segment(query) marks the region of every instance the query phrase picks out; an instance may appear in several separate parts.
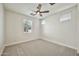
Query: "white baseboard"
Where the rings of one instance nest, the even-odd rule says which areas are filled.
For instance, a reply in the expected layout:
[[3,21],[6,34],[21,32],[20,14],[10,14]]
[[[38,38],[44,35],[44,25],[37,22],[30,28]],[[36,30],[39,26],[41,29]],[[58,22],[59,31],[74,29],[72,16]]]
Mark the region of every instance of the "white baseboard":
[[53,43],[63,46],[73,49],[77,50],[77,48],[64,44],[56,41],[50,40],[50,38],[45,37],[41,37],[41,39],[48,41],[52,43]]
[[3,52],[5,47],[1,47],[0,50],[0,56],[1,56]]
[[27,42],[38,39],[38,38],[34,39],[31,39],[20,41],[7,44],[4,45],[6,46],[10,46],[22,43]]

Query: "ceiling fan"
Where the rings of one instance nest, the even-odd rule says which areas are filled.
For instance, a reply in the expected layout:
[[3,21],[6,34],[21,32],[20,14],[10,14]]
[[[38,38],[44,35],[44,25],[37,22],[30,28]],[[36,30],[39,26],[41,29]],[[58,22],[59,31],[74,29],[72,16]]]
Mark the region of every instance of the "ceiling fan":
[[38,14],[38,15],[43,16],[42,13],[49,13],[49,10],[41,11],[42,5],[43,4],[38,4],[36,12],[35,10],[34,13],[29,13],[34,16]]

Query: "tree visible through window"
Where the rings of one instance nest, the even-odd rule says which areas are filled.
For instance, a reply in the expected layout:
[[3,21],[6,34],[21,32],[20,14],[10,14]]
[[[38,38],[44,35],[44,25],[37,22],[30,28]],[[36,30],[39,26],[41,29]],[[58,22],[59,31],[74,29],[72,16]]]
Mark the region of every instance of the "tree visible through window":
[[33,21],[24,19],[24,32],[26,33],[30,33],[32,30],[32,22]]

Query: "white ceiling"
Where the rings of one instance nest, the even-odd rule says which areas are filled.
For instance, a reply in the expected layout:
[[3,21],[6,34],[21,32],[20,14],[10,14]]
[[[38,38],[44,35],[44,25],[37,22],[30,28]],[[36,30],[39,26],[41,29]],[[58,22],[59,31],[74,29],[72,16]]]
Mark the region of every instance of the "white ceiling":
[[75,5],[71,3],[57,3],[53,5],[51,5],[48,3],[42,3],[42,9],[40,10],[50,10],[50,12],[48,13],[43,13],[43,17],[38,16],[40,15],[33,16],[29,14],[32,13],[35,9],[36,11],[36,8],[38,4],[36,3],[5,3],[4,5],[5,9],[11,10],[22,14],[27,15],[31,17],[42,18],[44,18],[50,15],[55,12],[55,11],[65,7],[68,6]]

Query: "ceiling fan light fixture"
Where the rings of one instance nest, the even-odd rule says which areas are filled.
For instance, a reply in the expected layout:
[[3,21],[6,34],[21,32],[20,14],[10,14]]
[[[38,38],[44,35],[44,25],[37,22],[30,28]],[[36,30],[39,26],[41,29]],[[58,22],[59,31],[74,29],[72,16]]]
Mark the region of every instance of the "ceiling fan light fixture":
[[39,12],[36,14],[39,15]]

